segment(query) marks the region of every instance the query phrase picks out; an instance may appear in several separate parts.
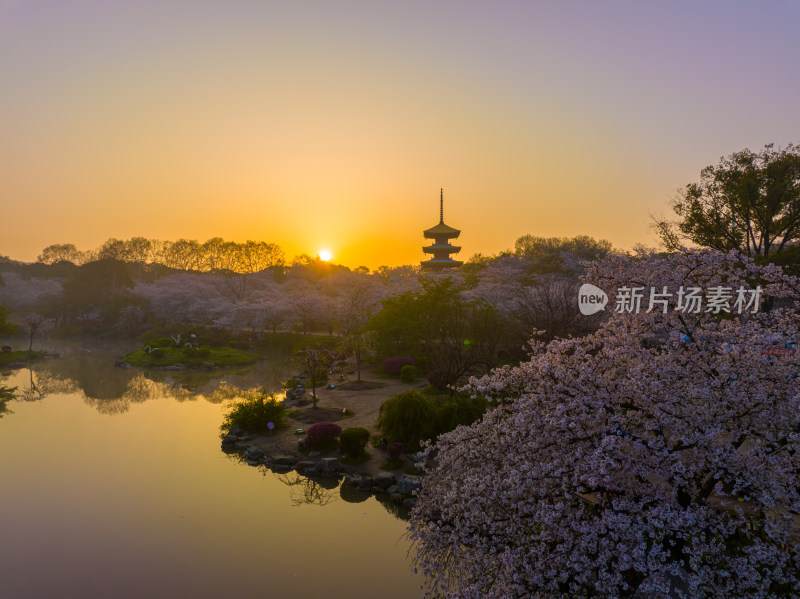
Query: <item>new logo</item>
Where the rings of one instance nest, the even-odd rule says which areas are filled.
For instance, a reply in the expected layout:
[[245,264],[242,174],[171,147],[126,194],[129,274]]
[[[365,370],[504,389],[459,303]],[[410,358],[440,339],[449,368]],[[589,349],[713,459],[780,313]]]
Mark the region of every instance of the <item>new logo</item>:
[[578,293],[578,303],[580,312],[584,315],[591,315],[605,309],[608,302],[608,296],[602,289],[590,284],[582,284]]

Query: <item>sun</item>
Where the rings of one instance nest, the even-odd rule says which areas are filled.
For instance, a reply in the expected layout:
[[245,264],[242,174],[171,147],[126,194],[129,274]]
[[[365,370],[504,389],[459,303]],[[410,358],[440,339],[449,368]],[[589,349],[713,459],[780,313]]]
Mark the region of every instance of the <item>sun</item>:
[[327,262],[331,260],[332,258],[332,254],[330,250],[325,249],[321,249],[318,254],[320,259],[323,261]]

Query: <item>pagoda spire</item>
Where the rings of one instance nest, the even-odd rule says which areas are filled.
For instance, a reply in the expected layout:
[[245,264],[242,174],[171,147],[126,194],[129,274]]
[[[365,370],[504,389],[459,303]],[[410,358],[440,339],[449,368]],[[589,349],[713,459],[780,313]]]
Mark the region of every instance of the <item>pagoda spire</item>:
[[437,225],[422,232],[425,238],[434,240],[433,244],[423,247],[423,252],[429,254],[433,254],[433,258],[421,262],[422,268],[436,273],[440,273],[447,269],[453,268],[461,266],[463,262],[454,260],[451,255],[459,252],[462,248],[450,244],[450,239],[458,238],[460,234],[460,230],[452,228],[444,223],[443,218],[443,188],[440,188],[440,220]]

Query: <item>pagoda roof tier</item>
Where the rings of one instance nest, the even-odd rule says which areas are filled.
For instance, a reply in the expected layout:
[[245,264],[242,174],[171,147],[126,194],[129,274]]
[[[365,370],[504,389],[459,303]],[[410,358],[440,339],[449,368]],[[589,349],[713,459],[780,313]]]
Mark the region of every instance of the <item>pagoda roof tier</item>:
[[422,261],[421,264],[423,266],[459,266],[463,265],[463,262],[450,259],[437,259],[433,258],[426,261]]
[[452,253],[457,253],[461,251],[461,247],[448,244],[440,245],[442,244],[436,244],[429,246],[423,246],[423,252],[428,253],[434,253],[437,251],[446,251]]
[[456,238],[460,235],[460,230],[448,226],[440,221],[440,223],[433,227],[428,229],[423,232],[425,238],[445,237]]

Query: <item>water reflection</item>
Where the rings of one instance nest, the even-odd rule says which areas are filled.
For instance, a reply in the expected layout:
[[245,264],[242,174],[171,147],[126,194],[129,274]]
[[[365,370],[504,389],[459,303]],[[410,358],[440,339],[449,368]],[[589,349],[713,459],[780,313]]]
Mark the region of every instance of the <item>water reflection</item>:
[[338,499],[331,491],[340,485],[337,479],[310,477],[305,476],[295,472],[284,474],[280,474],[276,475],[276,479],[290,488],[290,501],[293,506],[310,505],[324,506]]
[[[24,401],[39,401],[51,395],[76,393],[82,395],[85,402],[102,414],[113,415],[126,413],[132,405],[166,396],[181,402],[202,398],[212,403],[220,403],[242,393],[241,388],[253,386],[277,389],[288,374],[288,367],[279,356],[245,368],[210,371],[186,371],[180,372],[148,371],[115,367],[114,362],[121,352],[111,349],[94,349],[65,347],[60,349],[60,357],[33,364],[29,367],[15,372],[5,372],[0,377],[0,383],[12,379],[18,387],[15,398]],[[8,409],[5,401],[2,410],[8,414]]]
[[8,403],[15,397],[16,391],[16,387],[8,387],[0,384],[0,419],[5,415],[12,413],[8,407]]

